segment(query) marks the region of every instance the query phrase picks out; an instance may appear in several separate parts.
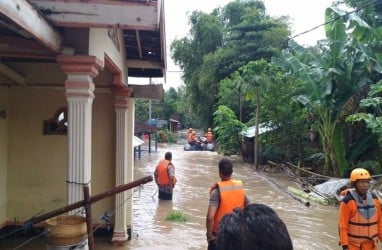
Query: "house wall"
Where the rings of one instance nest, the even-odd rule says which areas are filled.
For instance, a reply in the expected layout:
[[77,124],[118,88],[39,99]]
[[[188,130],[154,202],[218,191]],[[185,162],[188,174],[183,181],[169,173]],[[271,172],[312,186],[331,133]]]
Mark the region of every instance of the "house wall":
[[[92,175],[91,194],[94,195],[107,191],[115,187],[115,149],[116,143],[115,136],[116,125],[115,121],[114,98],[112,94],[108,93],[96,93],[93,103],[93,111],[92,118],[93,122],[92,131]],[[105,223],[99,219],[106,211],[110,214],[114,209],[114,203],[115,201],[114,196],[94,203],[92,207],[93,223]]]
[[52,118],[58,109],[67,106],[67,104],[63,90],[52,90],[37,88],[11,87],[9,91],[10,114],[8,135],[9,141],[8,176],[8,220],[12,222],[15,220],[20,221],[24,221],[38,214],[42,211],[46,212],[57,208],[66,204],[66,188],[67,158],[67,135],[43,135],[43,121]]
[[125,53],[124,46],[121,46],[125,43],[121,40],[122,35],[120,30],[117,30],[116,41],[118,41],[119,47],[112,41],[108,34],[108,29],[102,28],[91,28],[89,38],[89,55],[93,55],[100,59],[104,61],[105,54],[118,66],[121,71],[122,75],[122,80],[127,83],[127,67],[125,59],[126,58]]
[[[51,119],[58,109],[67,106],[64,90],[58,90],[35,88],[23,88],[18,87],[9,89],[10,111],[12,117],[9,121],[8,210],[7,220],[11,222],[15,220],[24,221],[41,212],[45,213],[67,205],[66,188],[66,181],[68,165],[67,135],[42,135],[43,120]],[[115,122],[114,99],[111,93],[95,93],[95,98],[93,102],[92,151],[92,171],[91,194],[94,195],[112,189],[115,185]],[[92,206],[93,223],[103,223],[99,218],[106,210],[109,214],[114,210],[114,197],[95,202]]]
[[6,223],[7,219],[7,173],[8,151],[8,136],[7,136],[9,116],[8,88],[0,85],[0,110],[6,110],[8,118],[4,119],[0,117],[0,229]]

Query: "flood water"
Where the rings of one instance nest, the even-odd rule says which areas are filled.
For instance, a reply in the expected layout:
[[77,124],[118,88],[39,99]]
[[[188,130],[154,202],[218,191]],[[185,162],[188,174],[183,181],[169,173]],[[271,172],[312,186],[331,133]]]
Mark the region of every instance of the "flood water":
[[[174,145],[162,145],[156,153],[152,153],[149,157],[144,156],[136,163],[135,174],[136,178],[152,174],[156,163],[168,151],[173,152],[173,162],[176,168],[176,175],[178,182],[175,188],[172,201],[158,201],[155,183],[146,183],[141,191],[134,194],[134,211],[133,238],[127,245],[125,249],[153,250],[158,249],[190,249],[201,250],[207,248],[205,225],[206,212],[208,207],[209,189],[219,179],[218,172],[218,162],[223,157],[215,152],[201,151],[184,151],[182,143]],[[281,173],[273,173],[254,170],[252,164],[242,163],[237,157],[234,161],[234,169],[233,178],[243,180],[247,195],[251,202],[262,203],[272,207],[286,224],[296,250],[308,250],[339,249],[338,242],[338,230],[337,226],[338,208],[333,206],[325,206],[313,203],[309,208],[286,193],[281,189],[295,184]],[[184,223],[166,221],[166,216],[172,210],[178,210],[187,216],[188,221]]]
[[[223,157],[215,152],[203,151],[184,151],[182,142],[175,144],[159,144],[157,152],[143,151],[140,158],[135,160],[134,180],[153,174],[156,163],[163,157],[166,151],[171,151],[173,155],[173,162],[176,168],[176,175],[178,182],[175,188],[172,201],[158,201],[155,182],[149,182],[142,187],[134,189],[133,200],[133,228],[132,239],[123,246],[117,247],[110,244],[108,237],[96,237],[96,249],[124,250],[128,249],[141,250],[166,250],[171,249],[188,250],[203,250],[207,248],[207,243],[205,235],[205,220],[208,204],[210,186],[219,180],[218,171],[218,161]],[[241,163],[239,157],[234,160],[234,169],[233,178],[243,180],[247,195],[251,202],[262,203],[272,207],[286,224],[296,250],[310,250],[341,249],[338,245],[338,231],[337,227],[338,207],[321,205],[311,202],[311,206],[307,207],[284,192],[289,185],[294,185],[293,181],[281,173],[273,173],[269,171],[254,170],[252,165],[247,163]],[[187,218],[187,222],[176,222],[166,221],[166,216],[173,210],[180,210]],[[47,249],[40,239],[19,249]]]

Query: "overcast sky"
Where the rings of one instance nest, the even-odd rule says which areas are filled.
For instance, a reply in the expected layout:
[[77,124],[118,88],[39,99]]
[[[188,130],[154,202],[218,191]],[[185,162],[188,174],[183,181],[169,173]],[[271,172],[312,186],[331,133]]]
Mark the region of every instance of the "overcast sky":
[[[195,10],[199,10],[204,12],[209,13],[216,7],[222,7],[234,0],[164,0],[165,6],[166,43],[167,47],[167,68],[166,81],[163,86],[166,90],[173,86],[175,89],[182,83],[180,69],[172,62],[169,49],[171,42],[175,39],[179,39],[187,35],[189,30],[188,21],[188,14]],[[265,4],[267,13],[272,17],[276,17],[284,15],[289,15],[293,24],[292,28],[292,36],[303,32],[324,23],[325,9],[331,5],[332,0],[263,0]],[[310,45],[315,45],[317,40],[325,38],[324,32],[324,28],[321,27],[313,31],[295,38],[295,40],[301,44]],[[164,79],[153,79],[152,83],[163,83]],[[147,85],[150,81],[147,79],[142,81]]]

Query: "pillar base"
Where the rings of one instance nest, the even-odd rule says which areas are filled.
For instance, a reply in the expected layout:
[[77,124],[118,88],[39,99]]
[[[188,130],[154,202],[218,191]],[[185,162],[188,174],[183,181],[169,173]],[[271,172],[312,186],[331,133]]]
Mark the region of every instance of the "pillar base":
[[131,239],[131,234],[127,233],[130,232],[131,232],[129,228],[127,231],[123,232],[113,232],[113,236],[111,240],[113,246],[121,246],[125,245],[126,242]]

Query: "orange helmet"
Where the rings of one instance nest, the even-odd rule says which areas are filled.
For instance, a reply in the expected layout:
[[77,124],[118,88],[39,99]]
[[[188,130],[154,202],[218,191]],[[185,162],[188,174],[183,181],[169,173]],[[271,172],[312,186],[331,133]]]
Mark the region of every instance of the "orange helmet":
[[369,179],[371,178],[369,172],[365,169],[361,168],[358,168],[354,169],[351,173],[350,178],[351,182],[354,182],[358,180],[365,179]]

